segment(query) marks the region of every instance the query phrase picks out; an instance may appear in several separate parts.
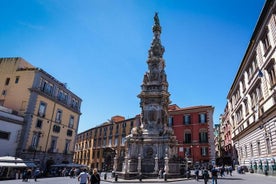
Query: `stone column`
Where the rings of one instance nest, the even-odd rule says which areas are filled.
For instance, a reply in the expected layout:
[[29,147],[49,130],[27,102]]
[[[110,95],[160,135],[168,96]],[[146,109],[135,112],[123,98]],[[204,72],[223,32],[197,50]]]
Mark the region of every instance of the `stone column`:
[[164,159],[165,161],[165,166],[164,170],[167,175],[169,172],[169,164],[168,163],[169,159],[167,154],[166,154]]
[[113,171],[116,172],[117,170],[117,155],[115,155],[114,160]]
[[140,175],[141,169],[141,157],[139,153],[138,159],[138,163],[137,170]]
[[125,175],[129,169],[128,168],[128,158],[129,157],[125,156],[125,162],[124,160],[125,166],[124,171]]
[[158,174],[158,169],[159,171],[158,164],[158,157],[156,153],[155,162],[155,168],[154,169],[156,174]]

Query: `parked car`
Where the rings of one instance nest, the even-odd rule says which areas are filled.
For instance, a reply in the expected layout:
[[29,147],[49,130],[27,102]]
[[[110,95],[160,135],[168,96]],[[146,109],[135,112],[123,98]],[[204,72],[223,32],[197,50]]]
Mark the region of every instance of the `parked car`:
[[247,166],[243,165],[240,166],[239,165],[237,169],[238,173],[243,174],[244,174],[244,173],[249,171]]

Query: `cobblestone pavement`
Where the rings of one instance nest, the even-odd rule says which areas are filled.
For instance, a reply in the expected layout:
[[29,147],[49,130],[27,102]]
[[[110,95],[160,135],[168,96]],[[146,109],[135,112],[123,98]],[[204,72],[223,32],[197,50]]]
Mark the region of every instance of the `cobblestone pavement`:
[[[266,176],[259,174],[253,174],[249,173],[243,174],[238,174],[234,172],[232,176],[219,177],[218,182],[218,184],[275,184],[276,182],[276,176]],[[126,183],[145,183],[143,184],[152,183],[163,183],[184,184],[202,184],[204,183],[202,179],[199,179],[199,181],[192,179],[178,178],[180,179],[169,179],[165,182],[164,179],[143,179],[142,182],[136,179],[137,180],[123,180],[119,178],[117,182],[114,181],[114,178],[111,178],[109,174],[106,179],[108,180],[103,180],[103,176],[101,184],[107,184],[118,183],[122,184]],[[33,183],[40,184],[78,184],[77,178],[61,177],[55,177],[53,178],[39,178],[36,183],[34,180],[35,179],[31,179],[27,182],[22,182],[22,180],[14,180],[0,181],[0,184],[19,184],[17,183],[26,184],[35,184]],[[208,184],[212,184],[211,180],[209,180]]]

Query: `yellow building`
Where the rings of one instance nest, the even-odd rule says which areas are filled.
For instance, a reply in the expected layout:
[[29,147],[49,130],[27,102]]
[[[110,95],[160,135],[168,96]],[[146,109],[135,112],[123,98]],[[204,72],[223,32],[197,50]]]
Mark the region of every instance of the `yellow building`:
[[78,134],[76,140],[75,148],[75,152],[73,160],[75,164],[76,163],[86,165],[91,168],[97,168],[100,170],[107,170],[111,171],[113,168],[114,158],[116,154],[117,156],[119,165],[124,161],[125,153],[125,140],[126,136],[130,134],[132,128],[138,126],[139,122],[139,116],[134,117],[136,118],[126,119],[121,116],[113,116],[109,122],[106,122],[101,125]]
[[49,169],[50,164],[54,164],[72,162],[75,139],[78,127],[80,115],[81,115],[80,108],[82,100],[67,88],[65,84],[60,82],[48,73],[41,69],[33,66],[21,58],[0,58],[0,105],[12,109],[24,118],[23,130],[17,134],[20,139],[15,156],[28,160],[35,160],[40,163],[41,167]]

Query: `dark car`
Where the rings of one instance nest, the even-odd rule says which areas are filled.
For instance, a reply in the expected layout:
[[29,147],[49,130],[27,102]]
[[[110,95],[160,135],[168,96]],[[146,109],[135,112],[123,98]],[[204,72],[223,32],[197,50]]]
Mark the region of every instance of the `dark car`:
[[240,166],[239,165],[237,169],[238,173],[243,174],[244,174],[244,173],[249,171],[247,166],[243,165]]

